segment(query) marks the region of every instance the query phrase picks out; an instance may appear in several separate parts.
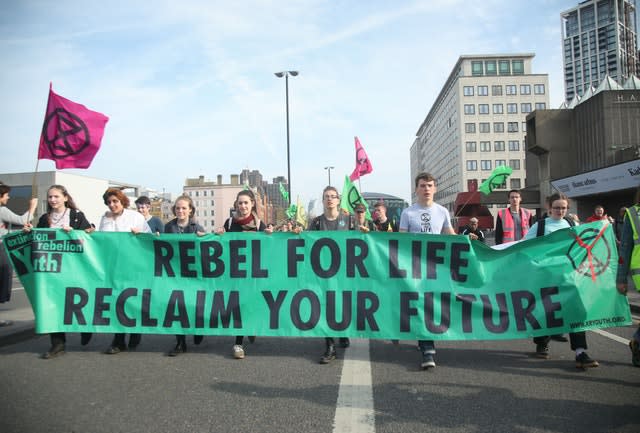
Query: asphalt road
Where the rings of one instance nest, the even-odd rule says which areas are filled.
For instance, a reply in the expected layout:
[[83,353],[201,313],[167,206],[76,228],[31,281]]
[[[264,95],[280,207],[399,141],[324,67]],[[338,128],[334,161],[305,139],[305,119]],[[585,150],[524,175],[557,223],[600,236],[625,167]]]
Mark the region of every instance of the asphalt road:
[[0,388],[3,401],[0,405],[0,433],[76,432],[107,433],[120,432],[309,432],[497,432],[640,432],[640,368],[632,367],[626,342],[634,330],[633,326],[607,329],[605,335],[588,331],[589,352],[602,366],[586,371],[576,369],[568,343],[551,342],[552,359],[542,361],[531,356],[534,346],[526,340],[496,341],[445,342],[438,344],[437,369],[427,372],[418,370],[419,354],[413,341],[402,341],[397,347],[388,341],[357,341],[333,363],[322,367],[317,362],[324,348],[322,339],[258,338],[255,344],[246,344],[247,357],[242,361],[231,358],[232,337],[207,337],[199,347],[189,343],[189,352],[173,359],[164,355],[175,343],[171,336],[144,336],[138,351],[112,356],[100,354],[109,344],[111,335],[96,335],[87,347],[80,346],[78,335],[68,335],[67,354],[51,360],[43,360],[38,356],[49,347],[48,336],[40,336],[0,348]]

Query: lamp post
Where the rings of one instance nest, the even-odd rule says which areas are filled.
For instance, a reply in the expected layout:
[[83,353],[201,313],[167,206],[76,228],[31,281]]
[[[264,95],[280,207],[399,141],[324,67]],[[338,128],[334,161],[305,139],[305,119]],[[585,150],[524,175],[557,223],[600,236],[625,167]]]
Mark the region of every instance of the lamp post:
[[330,187],[331,183],[331,170],[335,168],[332,166],[327,166],[323,168],[328,171],[328,184]]
[[276,71],[275,76],[279,78],[285,77],[286,101],[286,121],[287,143],[287,176],[288,194],[289,192],[288,201],[288,205],[292,204],[291,203],[291,183],[290,160],[290,148],[289,125],[289,113],[288,90],[288,78],[290,75],[294,77],[300,73],[297,71],[282,71],[277,73]]

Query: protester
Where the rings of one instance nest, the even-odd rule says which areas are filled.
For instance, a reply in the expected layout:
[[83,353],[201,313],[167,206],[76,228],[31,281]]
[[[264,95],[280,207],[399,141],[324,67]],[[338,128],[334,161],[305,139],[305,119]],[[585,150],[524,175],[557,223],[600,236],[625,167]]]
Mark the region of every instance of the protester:
[[355,216],[353,224],[354,224],[353,229],[361,231],[367,233],[376,229],[374,223],[370,220],[366,219],[366,208],[364,204],[358,203],[354,208]]
[[[10,300],[12,288],[12,267],[6,254],[4,246],[2,244],[2,237],[11,231],[13,226],[22,228],[25,224],[29,222],[33,216],[38,203],[37,198],[32,198],[29,202],[29,209],[23,215],[17,215],[5,206],[10,198],[11,187],[0,182],[0,303],[4,303]],[[0,327],[8,326],[12,325],[13,321],[0,319]]]
[[[640,188],[636,190],[635,204],[627,209],[621,232],[620,257],[616,278],[616,286],[619,293],[626,295],[628,288],[628,278],[630,275],[636,290],[640,291],[640,243],[638,234],[640,229]],[[632,354],[632,364],[637,367],[640,367],[640,325],[628,343]]]
[[377,231],[392,232],[397,232],[398,228],[396,224],[387,217],[387,207],[383,201],[377,201],[374,206],[374,212],[373,217],[375,226]]
[[[63,185],[52,185],[47,192],[47,212],[40,217],[37,224],[36,228],[50,228],[61,229],[67,232],[74,230],[84,230],[88,233],[93,232],[94,228],[81,211],[77,207],[73,199]],[[64,332],[56,332],[50,334],[51,348],[41,357],[44,359],[50,359],[62,354],[65,352],[66,336]],[[84,346],[88,344],[92,336],[92,333],[81,333],[81,344]],[[33,227],[31,223],[27,223],[24,227],[25,231],[30,231]]]
[[[224,226],[216,230],[216,234],[222,234],[226,232],[256,232],[263,231],[266,233],[272,233],[272,229],[268,229],[264,223],[258,217],[255,197],[252,191],[248,190],[243,190],[238,193],[234,205],[235,211],[235,215],[225,221]],[[232,348],[232,354],[235,359],[244,359],[245,353],[243,344],[244,336],[236,336],[235,343]],[[249,340],[252,344],[255,340],[255,336],[250,336]]]
[[[173,233],[177,234],[190,233],[194,233],[200,236],[205,235],[205,230],[201,225],[197,223],[194,217],[195,213],[195,207],[191,198],[185,195],[181,195],[176,200],[172,209],[173,213],[176,218],[167,223],[163,229],[164,233]],[[183,333],[183,335],[176,335],[177,344],[167,355],[174,357],[187,352],[186,337]],[[198,345],[203,341],[203,336],[195,334],[193,338],[194,344]]]
[[[323,206],[324,210],[322,214],[314,218],[308,228],[311,231],[347,231],[352,228],[351,217],[340,210],[340,197],[336,188],[332,186],[326,186],[323,191]],[[334,337],[325,337],[325,344],[326,348],[324,353],[319,360],[320,364],[327,364],[336,358],[337,354],[335,347],[335,341]],[[350,340],[345,337],[339,337],[339,343],[342,348],[347,348],[350,344]]]
[[460,234],[468,236],[472,240],[477,240],[484,243],[485,241],[485,236],[483,232],[478,227],[479,220],[475,217],[472,217],[469,221],[468,225],[464,227]]
[[530,210],[520,207],[521,195],[519,190],[514,189],[508,192],[509,206],[499,211],[496,217],[495,240],[496,245],[520,240],[525,236],[533,222],[533,214]]
[[138,212],[143,215],[152,232],[152,233],[159,234],[164,232],[164,224],[161,219],[157,217],[150,214],[151,204],[150,199],[146,196],[140,196],[135,202]]
[[[534,239],[533,238],[546,235],[558,230],[574,226],[575,224],[574,220],[566,217],[569,204],[569,199],[564,194],[556,193],[547,198],[550,216],[540,220],[534,224],[522,240]],[[569,333],[571,349],[575,351],[575,360],[577,368],[581,368],[598,367],[598,362],[590,358],[586,351],[587,347],[586,334],[584,331]],[[552,336],[540,336],[533,339],[536,346],[536,357],[543,359],[549,359],[549,342]]]
[[[450,215],[447,209],[434,201],[434,197],[437,191],[436,179],[432,174],[424,172],[417,174],[415,181],[415,191],[417,202],[402,211],[400,222],[399,231],[404,232],[428,234],[455,234],[450,221]],[[434,368],[436,366],[435,359],[436,350],[435,345],[433,340],[418,340],[418,346],[422,355],[421,368],[426,369]]]
[[[151,229],[141,214],[128,208],[130,204],[129,198],[124,194],[122,190],[115,188],[108,188],[103,195],[103,200],[109,209],[103,216],[100,221],[99,230],[109,232],[130,232],[134,234],[143,233],[151,233]],[[127,345],[125,339],[125,333],[116,333],[110,346],[104,353],[107,354],[117,354],[123,351],[127,350]],[[141,340],[141,334],[136,333],[130,335],[128,346],[129,350],[135,350]]]
[[614,221],[614,230],[616,237],[616,241],[619,247],[620,246],[622,239],[623,228],[624,224],[625,216],[627,212],[627,207],[622,206],[619,210],[619,212]]
[[614,222],[613,218],[611,218],[606,214],[603,206],[601,205],[596,205],[594,209],[594,213],[589,217],[587,218],[586,222],[588,223],[601,220],[606,220],[612,223]]

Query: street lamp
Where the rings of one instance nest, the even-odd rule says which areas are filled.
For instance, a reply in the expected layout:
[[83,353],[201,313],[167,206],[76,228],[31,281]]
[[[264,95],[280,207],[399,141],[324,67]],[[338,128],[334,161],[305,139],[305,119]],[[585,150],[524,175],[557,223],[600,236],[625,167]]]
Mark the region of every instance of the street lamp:
[[279,78],[285,77],[286,101],[286,121],[287,143],[287,171],[288,191],[289,195],[288,200],[288,205],[292,204],[291,203],[291,183],[290,160],[290,149],[289,126],[289,113],[288,90],[288,78],[290,75],[294,77],[300,73],[297,71],[283,71],[279,72],[275,72],[275,76]]
[[328,185],[331,186],[331,170],[335,168],[332,166],[328,166],[323,168],[328,171]]

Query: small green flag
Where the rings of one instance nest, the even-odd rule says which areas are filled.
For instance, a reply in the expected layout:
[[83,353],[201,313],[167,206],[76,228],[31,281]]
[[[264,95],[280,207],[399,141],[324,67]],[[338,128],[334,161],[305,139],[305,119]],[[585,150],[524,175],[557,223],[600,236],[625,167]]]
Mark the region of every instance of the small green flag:
[[297,205],[292,203],[285,211],[287,218],[291,219],[295,217],[297,210]]
[[345,175],[345,179],[342,192],[342,196],[340,205],[341,209],[342,209],[352,214],[355,214],[355,206],[358,204],[364,204],[366,211],[366,219],[371,220],[372,218],[369,209],[368,203],[364,199],[360,193],[357,188],[352,182],[349,177]]
[[284,200],[288,202],[289,198],[289,194],[287,190],[280,181],[279,185],[279,189],[282,196]]
[[494,189],[499,187],[506,182],[507,177],[513,172],[512,168],[507,166],[502,165],[496,167],[492,172],[489,177],[479,186],[479,191],[486,195],[490,194]]

